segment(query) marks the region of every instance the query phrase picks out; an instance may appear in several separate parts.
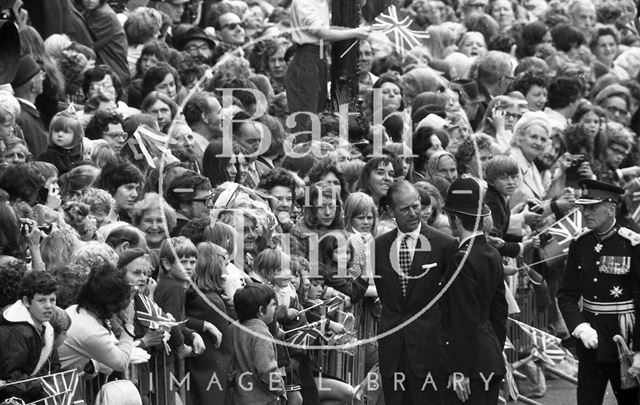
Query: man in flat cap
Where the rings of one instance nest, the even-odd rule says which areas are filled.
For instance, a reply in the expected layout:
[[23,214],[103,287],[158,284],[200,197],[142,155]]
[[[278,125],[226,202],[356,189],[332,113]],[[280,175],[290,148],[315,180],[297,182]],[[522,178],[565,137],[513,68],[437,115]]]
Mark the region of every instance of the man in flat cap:
[[[631,349],[637,351],[640,346],[640,329],[637,321],[640,311],[640,236],[616,223],[616,211],[625,191],[616,186],[594,180],[583,180],[579,182],[583,195],[575,203],[582,207],[583,221],[589,232],[579,237],[570,244],[563,283],[558,293],[559,306],[569,330],[577,340],[577,351],[579,362],[577,400],[578,405],[601,405],[609,381],[619,404],[637,404],[638,388],[621,389],[621,372],[616,343],[613,339],[615,335],[621,335]],[[640,376],[640,353],[634,357],[634,364],[629,371]]]
[[490,210],[483,204],[484,190],[478,181],[471,177],[461,177],[453,181],[449,188],[445,207],[453,233],[459,240],[459,247],[450,264],[442,285],[454,279],[443,297],[443,320],[448,338],[447,347],[449,384],[446,394],[446,404],[496,405],[498,401],[499,389],[506,370],[502,353],[506,336],[506,326],[508,313],[503,276],[502,258],[500,253],[488,243],[483,231],[483,218],[490,216]]
[[34,157],[37,157],[44,152],[48,143],[48,132],[35,105],[36,98],[43,92],[43,84],[45,77],[44,72],[32,56],[27,54],[20,57],[18,64],[18,69],[14,79],[11,83],[16,97],[20,104],[21,112],[16,121],[22,130],[29,150]]

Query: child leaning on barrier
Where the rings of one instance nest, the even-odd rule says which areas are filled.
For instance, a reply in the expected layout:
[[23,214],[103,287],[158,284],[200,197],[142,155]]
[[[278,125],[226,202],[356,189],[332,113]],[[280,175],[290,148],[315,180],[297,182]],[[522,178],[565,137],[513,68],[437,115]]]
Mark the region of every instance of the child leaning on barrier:
[[283,376],[278,366],[276,354],[276,345],[267,325],[273,323],[276,309],[276,295],[273,289],[265,284],[252,284],[245,286],[237,291],[234,296],[234,303],[240,324],[234,323],[230,327],[233,357],[232,379],[229,383],[232,387],[233,403],[244,404],[258,403],[263,404],[278,404],[281,398],[286,397]]

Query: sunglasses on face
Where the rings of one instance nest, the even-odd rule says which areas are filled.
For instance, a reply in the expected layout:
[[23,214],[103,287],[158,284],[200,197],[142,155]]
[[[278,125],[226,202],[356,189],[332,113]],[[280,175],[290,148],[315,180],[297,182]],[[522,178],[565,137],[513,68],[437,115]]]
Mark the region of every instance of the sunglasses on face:
[[243,29],[245,28],[245,24],[241,22],[242,23],[232,23],[226,24],[221,27],[221,29],[230,28],[228,29],[234,30],[239,27]]

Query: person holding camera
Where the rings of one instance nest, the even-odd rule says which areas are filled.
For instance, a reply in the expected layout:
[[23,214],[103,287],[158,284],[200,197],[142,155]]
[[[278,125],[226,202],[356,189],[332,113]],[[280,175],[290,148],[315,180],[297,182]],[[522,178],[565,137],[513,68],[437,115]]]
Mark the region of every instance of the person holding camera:
[[630,138],[623,132],[623,128],[614,126],[610,122],[605,132],[605,143],[606,147],[602,148],[598,157],[594,163],[594,171],[598,180],[611,184],[622,187],[630,180],[640,175],[640,167],[635,166],[620,168],[621,163],[631,150]]

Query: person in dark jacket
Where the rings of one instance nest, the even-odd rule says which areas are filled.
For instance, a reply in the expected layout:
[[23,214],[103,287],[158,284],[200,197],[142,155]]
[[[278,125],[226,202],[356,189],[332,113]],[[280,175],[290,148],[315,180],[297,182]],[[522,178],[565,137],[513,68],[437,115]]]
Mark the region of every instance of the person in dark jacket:
[[[421,223],[421,208],[419,194],[411,183],[404,181],[391,185],[386,197],[398,227],[376,238],[375,252],[376,286],[382,306],[382,311],[379,323],[379,333],[390,333],[378,342],[380,369],[385,402],[391,404],[444,404],[443,393],[446,387],[446,366],[444,360],[444,336],[441,321],[442,312],[439,302],[425,310],[428,305],[440,291],[439,282],[458,248],[453,237]],[[398,375],[404,377],[404,389],[396,389],[394,382]],[[428,377],[433,384],[424,382]],[[405,322],[415,315],[415,320]]]
[[74,164],[83,160],[83,140],[84,133],[82,121],[76,117],[74,113],[70,112],[62,112],[55,115],[51,123],[49,131],[49,144],[47,148],[38,158],[39,161],[43,161],[51,163],[58,169],[59,175],[66,173],[74,166]]
[[107,3],[106,5],[106,0],[100,0],[98,4],[94,1],[83,0],[82,2],[85,8],[83,15],[96,40],[93,45],[93,48],[96,53],[98,63],[108,65],[115,73],[125,86],[128,82],[130,77],[130,73],[127,59],[128,45],[126,35],[123,27],[120,23],[115,13]]
[[528,238],[523,241],[522,237],[518,235],[508,234],[510,223],[511,211],[509,208],[507,199],[517,190],[519,178],[519,169],[516,161],[509,156],[496,156],[487,163],[486,170],[486,179],[488,186],[485,196],[484,203],[490,208],[493,224],[493,228],[489,230],[489,243],[496,247],[503,257],[516,257],[523,251],[526,246],[534,241],[533,238]]
[[40,34],[45,39],[54,34],[58,34],[65,33],[71,40],[91,48],[93,44],[93,38],[90,30],[81,13],[75,8],[72,0],[23,0],[23,8],[28,11],[31,24]]
[[20,103],[21,111],[19,116],[17,117],[16,122],[21,128],[28,147],[33,156],[38,156],[45,150],[48,138],[46,129],[42,120],[39,112],[34,104],[36,99],[43,91],[43,85],[45,74],[31,55],[24,55],[20,57],[18,64],[18,71],[14,79],[11,83],[16,97]]
[[47,365],[54,349],[54,331],[49,322],[56,303],[57,284],[53,276],[47,272],[37,272],[33,271],[26,274],[23,280],[21,299],[6,309],[0,318],[0,379],[10,383],[0,389],[0,401],[14,396],[29,402],[36,401],[46,396],[38,380],[14,384],[9,384],[49,373]]
[[497,405],[499,388],[506,371],[502,352],[506,338],[508,310],[503,279],[502,257],[497,250],[489,245],[482,231],[482,218],[491,214],[486,205],[480,205],[482,200],[482,187],[475,178],[457,178],[450,186],[445,207],[453,233],[460,241],[459,248],[453,257],[442,284],[451,283],[444,296],[443,308],[443,321],[448,338],[447,349],[449,379],[452,389],[446,392],[446,404],[465,403],[483,405]]

